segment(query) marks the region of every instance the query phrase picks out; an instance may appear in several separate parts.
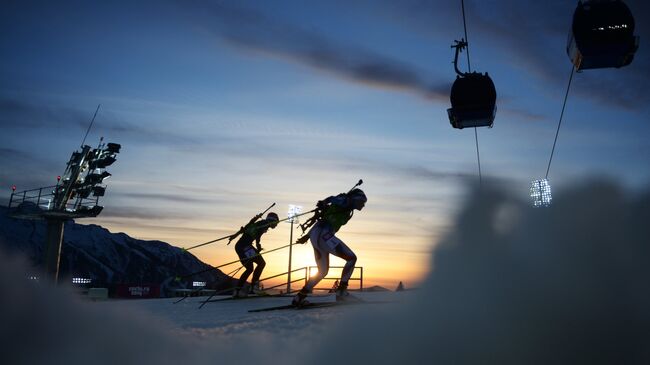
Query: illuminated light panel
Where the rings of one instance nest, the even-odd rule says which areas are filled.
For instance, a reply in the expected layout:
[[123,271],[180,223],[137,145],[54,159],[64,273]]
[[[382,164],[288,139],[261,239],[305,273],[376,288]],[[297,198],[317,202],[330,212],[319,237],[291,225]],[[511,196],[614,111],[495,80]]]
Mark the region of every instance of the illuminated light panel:
[[88,284],[92,282],[92,280],[88,278],[84,278],[76,277],[74,278],[72,278],[72,283],[75,284]]
[[288,221],[289,223],[293,223],[298,221],[298,217],[295,216],[299,215],[302,211],[302,206],[293,205],[289,205],[288,216],[289,220]]
[[539,179],[531,182],[530,193],[531,199],[532,197],[534,207],[545,207],[550,205],[552,201],[551,187],[547,179]]
[[193,287],[204,287],[206,286],[206,282],[202,281],[194,281],[193,283]]

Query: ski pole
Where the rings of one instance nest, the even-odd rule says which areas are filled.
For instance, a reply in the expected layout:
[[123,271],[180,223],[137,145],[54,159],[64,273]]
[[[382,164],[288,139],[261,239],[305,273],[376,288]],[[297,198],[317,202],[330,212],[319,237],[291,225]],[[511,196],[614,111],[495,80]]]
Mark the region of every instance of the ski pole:
[[[234,264],[240,262],[240,259],[238,259],[233,261],[216,266],[206,269],[192,273],[175,277],[176,281],[180,281],[181,279],[189,277],[217,269]],[[283,249],[288,247],[291,245],[285,245],[280,247],[266,251],[263,253],[259,252],[255,255],[252,256],[246,259],[252,259],[256,257]]]
[[[241,230],[236,233],[231,235],[226,236],[210,241],[186,248],[182,249],[186,251],[196,248],[212,243],[217,242],[223,240],[227,238],[236,237],[241,231]],[[273,207],[276,203],[274,201],[274,203],[261,213],[257,215],[261,216]]]
[[[181,248],[185,251],[187,251],[213,243],[227,239],[238,233],[234,234],[228,235],[217,239],[206,242],[199,244],[186,248]],[[294,217],[296,217],[311,213],[315,211],[315,209],[313,210],[295,215]],[[278,223],[281,222],[288,220],[292,218],[287,217],[278,221]],[[267,223],[269,224],[262,225],[261,227],[265,227],[271,225],[271,223]]]
[[[279,220],[276,222],[271,222],[260,225],[259,228],[263,228],[282,222],[287,221],[293,218],[301,216],[307,214],[311,213],[317,210],[318,209],[313,209],[313,210],[294,215],[291,217],[284,218]],[[240,230],[237,234],[237,235],[242,232],[243,226]],[[232,240],[233,239],[231,239],[228,244],[229,245]]]
[[[198,292],[204,289],[205,288],[198,288],[191,291],[191,292],[175,302],[172,304],[176,304],[185,299],[193,294]],[[234,270],[227,274],[225,275],[229,277],[230,277],[236,274],[244,267],[243,265],[238,268]],[[233,289],[234,288],[230,288],[228,289],[216,292],[211,295],[209,299],[213,297],[214,295],[229,291]]]
[[[317,213],[302,224],[300,225],[300,229],[301,227],[303,233],[315,223],[320,217],[320,211],[321,209],[322,208],[318,207],[313,211],[317,211]],[[359,178],[359,180],[348,192],[348,194],[357,187],[363,184],[363,180]],[[306,236],[304,236],[297,240],[296,243],[305,243],[307,239],[306,240]]]
[[[203,301],[199,307],[199,309],[200,309],[214,297],[215,295],[223,293],[225,291],[221,291],[219,292],[215,292],[208,297],[205,301]],[[235,270],[234,270],[227,274],[228,278],[229,277],[238,273],[244,267],[243,265],[241,266]],[[236,289],[236,287],[235,287],[231,289],[229,290],[232,291]]]
[[247,226],[255,222],[260,218],[269,210],[276,204],[275,202],[265,210],[262,212],[256,215],[251,219],[247,225],[240,227],[240,229],[234,234],[230,236],[227,245],[229,245],[232,241],[234,239],[244,232],[246,226]]

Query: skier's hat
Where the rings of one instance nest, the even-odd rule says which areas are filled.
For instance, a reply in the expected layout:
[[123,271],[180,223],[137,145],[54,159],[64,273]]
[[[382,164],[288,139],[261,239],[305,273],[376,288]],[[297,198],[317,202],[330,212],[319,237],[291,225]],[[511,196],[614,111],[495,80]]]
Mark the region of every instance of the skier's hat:
[[277,225],[279,221],[279,217],[276,213],[272,212],[269,212],[267,215],[266,220],[271,221],[272,221],[271,225],[269,225],[273,228],[275,228]]

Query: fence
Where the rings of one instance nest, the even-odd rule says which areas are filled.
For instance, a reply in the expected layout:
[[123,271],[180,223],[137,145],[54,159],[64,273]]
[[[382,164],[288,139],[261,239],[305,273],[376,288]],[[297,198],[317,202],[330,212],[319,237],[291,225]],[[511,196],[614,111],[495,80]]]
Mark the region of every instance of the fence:
[[[315,268],[317,270],[317,266],[308,266],[291,270],[292,278],[294,273],[302,271],[304,274],[295,279],[291,280],[290,285],[299,282],[306,284]],[[349,290],[356,290],[363,291],[363,267],[355,267],[354,273],[358,272],[360,277],[351,277],[349,281],[353,282],[358,281],[359,285],[358,289],[352,288]],[[267,282],[270,280],[288,276],[289,272],[285,272],[261,279],[260,282]],[[277,289],[283,287],[287,287],[287,281],[285,280],[284,282],[270,286],[264,286],[265,290]],[[323,278],[321,282],[326,281],[326,282],[330,281],[339,280],[339,276],[331,276],[331,275]],[[327,287],[315,287],[314,290],[330,290],[332,286]],[[331,266],[330,269],[343,269],[343,266]],[[292,288],[291,292],[298,291]]]

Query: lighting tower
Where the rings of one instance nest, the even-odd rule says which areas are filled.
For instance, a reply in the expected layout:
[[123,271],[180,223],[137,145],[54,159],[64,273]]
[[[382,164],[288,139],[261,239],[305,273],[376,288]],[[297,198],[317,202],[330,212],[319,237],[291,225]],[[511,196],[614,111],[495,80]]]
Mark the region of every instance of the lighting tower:
[[99,198],[105,195],[106,187],[103,181],[111,176],[105,169],[116,161],[116,157],[122,145],[114,143],[103,143],[103,136],[97,148],[93,148],[82,143],[80,150],[73,152],[62,177],[58,176],[56,185],[18,192],[12,186],[12,192],[9,204],[9,215],[15,218],[37,220],[44,219],[47,223],[46,243],[43,257],[46,275],[56,284],[57,282],[65,221],[72,219],[94,217],[100,214],[103,208],[99,203]]
[[287,287],[286,291],[288,295],[291,290],[291,281],[292,259],[293,232],[294,223],[298,223],[298,216],[302,210],[302,206],[293,205],[289,205],[288,214],[288,221],[291,227],[290,231],[289,250],[288,276],[287,281]]

